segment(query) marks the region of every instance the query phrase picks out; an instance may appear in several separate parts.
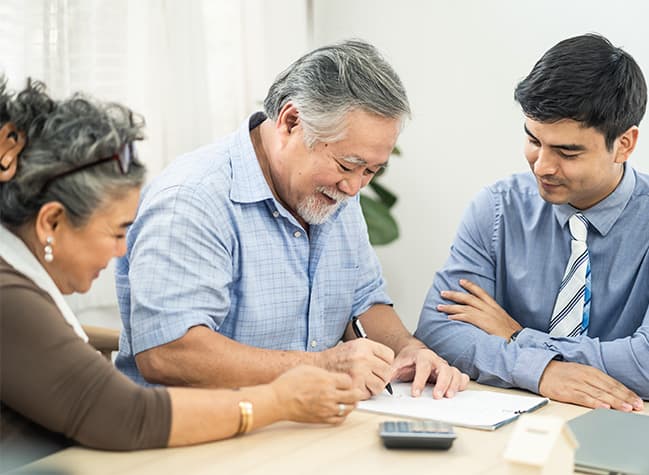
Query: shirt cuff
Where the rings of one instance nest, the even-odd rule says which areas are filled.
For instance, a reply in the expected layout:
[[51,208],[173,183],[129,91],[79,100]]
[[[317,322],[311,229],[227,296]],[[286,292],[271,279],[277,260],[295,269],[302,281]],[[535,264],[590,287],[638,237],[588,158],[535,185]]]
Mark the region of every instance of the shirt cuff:
[[204,326],[217,332],[218,328],[212,318],[204,315],[198,314],[175,318],[175,315],[169,314],[164,316],[164,322],[175,322],[168,325],[156,324],[152,318],[143,319],[136,327],[132,325],[131,332],[132,355],[134,356],[141,352],[166,344],[181,338],[193,327],[198,326]]
[[[559,355],[555,352],[534,348],[521,348],[518,354],[512,373],[512,381],[515,386],[537,393],[538,393],[539,382],[544,371],[549,362]],[[518,339],[513,344],[519,344],[521,332]]]
[[531,348],[548,349],[547,344],[549,337],[547,333],[539,331],[534,329],[528,328],[523,328],[520,332],[516,337],[516,343],[524,348]]

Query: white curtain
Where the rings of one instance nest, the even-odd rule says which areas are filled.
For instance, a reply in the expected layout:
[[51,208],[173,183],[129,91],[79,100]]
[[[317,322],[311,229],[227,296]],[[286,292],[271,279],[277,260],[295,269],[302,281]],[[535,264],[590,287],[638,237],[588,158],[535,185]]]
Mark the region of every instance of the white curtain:
[[[54,97],[63,98],[77,91],[84,91],[101,99],[122,102],[145,117],[147,140],[138,146],[140,158],[147,164],[150,179],[179,154],[189,151],[235,129],[248,113],[259,108],[272,78],[307,49],[309,36],[307,17],[310,11],[308,0],[286,0],[270,2],[259,0],[1,0],[0,5],[0,69],[8,77],[10,86],[15,89],[23,87],[27,77],[43,80]],[[115,315],[115,292],[111,265],[98,280],[88,294],[68,298],[74,309],[84,318],[84,312],[107,314],[113,322],[97,321],[91,314],[85,319],[87,323],[119,325],[119,319]]]

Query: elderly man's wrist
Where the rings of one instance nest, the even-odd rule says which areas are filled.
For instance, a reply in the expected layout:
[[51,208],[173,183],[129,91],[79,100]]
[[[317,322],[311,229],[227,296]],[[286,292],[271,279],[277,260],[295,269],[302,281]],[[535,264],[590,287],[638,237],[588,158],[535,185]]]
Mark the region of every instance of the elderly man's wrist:
[[323,369],[330,370],[329,365],[328,350],[322,350],[324,351],[309,352],[305,352],[302,361],[303,364],[319,367]]
[[406,340],[400,347],[397,352],[395,348],[395,356],[407,349],[409,350],[414,349],[429,349],[426,345],[418,339],[412,336]]
[[509,337],[507,341],[509,342],[507,343],[511,343],[515,341],[517,341],[516,340],[521,332],[522,332],[524,328],[520,328],[512,333]]

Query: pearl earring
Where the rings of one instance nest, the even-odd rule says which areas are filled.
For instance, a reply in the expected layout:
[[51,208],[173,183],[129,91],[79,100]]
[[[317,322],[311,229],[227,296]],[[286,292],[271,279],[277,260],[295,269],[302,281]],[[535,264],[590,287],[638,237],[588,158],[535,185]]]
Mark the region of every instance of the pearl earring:
[[51,263],[54,259],[53,252],[52,244],[54,239],[50,236],[46,238],[46,244],[44,247],[44,259],[47,263]]

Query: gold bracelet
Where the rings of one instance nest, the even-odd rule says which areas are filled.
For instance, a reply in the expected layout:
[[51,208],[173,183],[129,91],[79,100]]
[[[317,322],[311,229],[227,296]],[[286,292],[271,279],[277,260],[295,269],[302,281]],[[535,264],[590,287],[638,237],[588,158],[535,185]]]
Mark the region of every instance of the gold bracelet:
[[236,435],[243,434],[247,433],[252,427],[253,423],[253,407],[251,402],[245,401],[240,401],[238,404],[240,411],[240,420],[238,430]]

